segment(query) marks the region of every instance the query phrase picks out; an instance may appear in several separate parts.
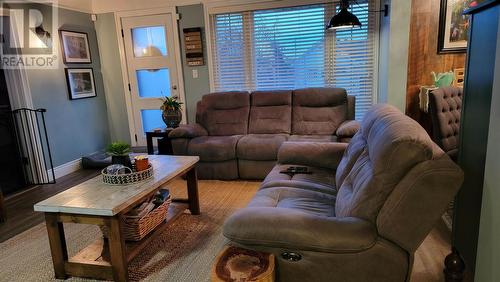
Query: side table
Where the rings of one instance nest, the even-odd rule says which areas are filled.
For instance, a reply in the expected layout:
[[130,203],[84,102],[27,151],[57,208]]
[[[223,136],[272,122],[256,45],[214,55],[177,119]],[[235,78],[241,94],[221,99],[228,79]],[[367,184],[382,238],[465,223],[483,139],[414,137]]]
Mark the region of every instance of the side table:
[[154,155],[153,138],[159,138],[161,139],[157,139],[158,153],[160,155],[173,155],[173,153],[171,141],[168,136],[168,134],[173,130],[170,128],[168,128],[163,131],[159,132],[146,132],[147,150],[149,155]]

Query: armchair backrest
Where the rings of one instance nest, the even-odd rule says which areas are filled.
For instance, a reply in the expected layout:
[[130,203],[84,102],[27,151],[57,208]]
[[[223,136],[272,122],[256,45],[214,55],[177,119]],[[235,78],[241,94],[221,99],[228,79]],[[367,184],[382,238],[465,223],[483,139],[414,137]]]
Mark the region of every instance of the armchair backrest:
[[203,96],[201,102],[198,106],[197,113],[198,122],[205,127],[210,135],[217,136],[222,136],[244,134],[248,134],[248,121],[250,106],[250,94],[247,92],[233,91],[235,92],[225,92],[208,94]]
[[256,91],[251,93],[251,105],[249,123],[249,133],[254,134],[283,133],[288,134],[291,132],[292,102],[292,90],[279,90],[275,91]]
[[444,87],[431,91],[429,94],[429,110],[432,120],[433,134],[432,138],[445,152],[453,156],[457,154],[459,141],[459,135],[463,89],[458,87]]
[[360,131],[353,137],[337,169],[336,178],[338,190],[335,207],[336,217],[358,217],[376,223],[379,234],[386,238],[395,242],[409,251],[414,251],[422,241],[442,214],[462,182],[462,172],[451,160],[430,138],[424,129],[416,122],[392,106],[379,104],[372,107],[363,120]]
[[294,90],[293,92],[292,105],[293,103],[292,118],[292,134],[305,135],[333,135],[340,124],[348,118],[348,106],[346,90],[341,88],[305,88]]

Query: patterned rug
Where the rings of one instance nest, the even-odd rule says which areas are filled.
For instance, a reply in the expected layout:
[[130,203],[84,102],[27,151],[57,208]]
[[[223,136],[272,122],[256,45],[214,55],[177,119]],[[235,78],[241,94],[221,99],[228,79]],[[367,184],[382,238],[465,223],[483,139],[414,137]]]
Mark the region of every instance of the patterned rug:
[[[228,241],[222,236],[222,226],[226,217],[239,208],[244,207],[251,199],[259,186],[259,182],[249,182],[199,181],[200,202],[202,214],[198,216],[192,216],[188,213],[184,214],[138,255],[129,265],[129,275],[132,281],[209,281],[211,268],[214,259]],[[52,264],[46,231],[45,224],[41,224],[0,244],[0,281],[54,281]],[[69,254],[72,255],[102,236],[97,226],[76,224],[65,224],[65,229]],[[176,180],[169,187],[173,195],[177,197],[186,197],[185,180]],[[72,278],[68,281],[91,281],[87,279]]]

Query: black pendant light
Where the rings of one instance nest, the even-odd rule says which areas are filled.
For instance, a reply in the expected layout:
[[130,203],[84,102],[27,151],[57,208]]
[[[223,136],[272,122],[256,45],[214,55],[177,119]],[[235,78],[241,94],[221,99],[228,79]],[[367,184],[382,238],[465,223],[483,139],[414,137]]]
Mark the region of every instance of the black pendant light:
[[332,17],[329,23],[326,28],[327,30],[342,29],[358,27],[361,27],[361,24],[359,20],[355,15],[348,11],[349,5],[349,1],[347,0],[341,0],[340,5],[340,10],[336,15]]

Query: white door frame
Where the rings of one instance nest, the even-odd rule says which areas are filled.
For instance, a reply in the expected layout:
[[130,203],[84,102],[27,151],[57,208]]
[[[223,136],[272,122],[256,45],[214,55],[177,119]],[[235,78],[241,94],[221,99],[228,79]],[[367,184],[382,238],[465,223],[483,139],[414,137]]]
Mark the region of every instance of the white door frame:
[[[24,141],[22,139],[18,140],[20,146],[25,151],[26,156],[29,160],[29,164],[23,166],[23,170],[28,168],[31,173],[26,175],[26,177],[29,181],[35,182],[34,177],[34,170],[41,178],[40,182],[46,182],[55,181],[51,174],[51,170],[43,159],[45,158],[42,147],[43,147],[42,141],[37,134],[39,131],[39,125],[31,120],[21,115],[18,117],[13,117],[18,121],[24,122],[27,126],[26,131],[33,136],[32,145],[37,148],[35,149],[28,150],[28,144]],[[25,108],[30,109],[34,109],[31,89],[29,83],[27,71],[25,68],[19,68],[15,69],[4,69],[3,71],[10,104],[12,110]],[[0,9],[0,20],[2,21],[8,18],[15,24],[15,18],[10,19],[9,9]],[[19,39],[16,32],[13,32],[13,43],[17,46],[19,46]],[[57,42],[53,48],[58,48]],[[16,55],[22,55],[18,50]],[[11,30],[12,33],[12,26],[8,26]],[[19,128],[15,128],[16,132]],[[46,170],[48,174],[44,174]]]
[[[11,107],[12,109],[25,108],[33,108],[33,102],[26,69],[22,68],[17,69],[4,69],[4,73],[10,101]],[[0,20],[3,20],[11,17],[8,9],[0,9]],[[17,33],[13,33],[16,46],[18,43]],[[12,21],[16,21],[13,18]]]
[[122,30],[122,18],[137,16],[146,16],[172,13],[172,22],[174,42],[173,43],[173,52],[177,70],[178,84],[177,83],[179,100],[185,104],[182,110],[183,114],[183,119],[182,124],[186,123],[186,103],[182,67],[182,59],[181,55],[177,16],[175,5],[163,8],[139,10],[119,12],[114,13],[116,31],[117,35],[122,74],[128,120],[132,146],[137,146],[138,142],[136,140],[136,134],[143,134],[135,128],[134,115],[132,104],[131,93],[129,90],[129,82],[130,84],[128,68],[126,59],[124,38],[121,36]]

